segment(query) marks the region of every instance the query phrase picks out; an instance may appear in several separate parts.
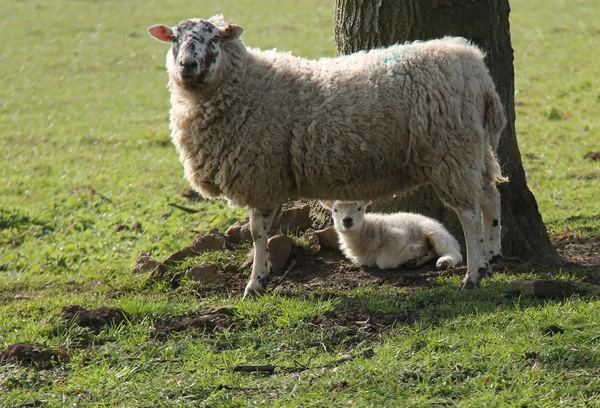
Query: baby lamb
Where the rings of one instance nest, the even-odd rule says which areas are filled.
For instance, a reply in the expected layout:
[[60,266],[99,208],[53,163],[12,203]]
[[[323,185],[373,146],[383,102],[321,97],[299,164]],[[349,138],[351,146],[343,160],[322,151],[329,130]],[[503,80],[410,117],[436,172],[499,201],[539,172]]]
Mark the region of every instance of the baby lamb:
[[392,269],[401,265],[412,266],[419,266],[431,259],[438,257],[436,264],[437,269],[443,270],[456,265],[462,261],[459,243],[441,223],[431,218],[419,214],[399,212],[393,214],[365,213],[366,208],[371,202],[365,201],[341,202],[321,201],[323,205],[331,210],[335,227],[340,240],[340,248],[348,259],[359,265],[376,266],[381,269]]

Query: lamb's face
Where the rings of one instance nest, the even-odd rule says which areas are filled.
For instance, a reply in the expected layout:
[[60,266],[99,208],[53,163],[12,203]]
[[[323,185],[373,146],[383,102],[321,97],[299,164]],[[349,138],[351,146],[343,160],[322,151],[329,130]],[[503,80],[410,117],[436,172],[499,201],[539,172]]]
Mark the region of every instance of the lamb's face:
[[360,201],[358,202],[345,202],[335,201],[331,206],[332,216],[336,230],[343,232],[359,231],[364,223],[364,215],[365,209],[368,203]]
[[184,20],[174,28],[161,25],[150,27],[148,31],[150,35],[162,41],[172,43],[171,49],[167,55],[167,67],[174,79],[183,85],[191,87],[210,84],[215,78],[222,59],[222,45],[239,37],[243,31],[242,27],[230,24],[225,27],[218,27],[209,21],[197,18]]

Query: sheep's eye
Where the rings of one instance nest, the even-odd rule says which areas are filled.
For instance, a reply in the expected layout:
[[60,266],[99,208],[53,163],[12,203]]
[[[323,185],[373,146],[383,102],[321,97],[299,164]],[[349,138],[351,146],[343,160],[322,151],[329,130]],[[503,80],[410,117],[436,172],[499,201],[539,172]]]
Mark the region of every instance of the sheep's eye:
[[177,38],[176,36],[172,36],[171,39],[172,42],[175,43],[176,43],[178,39]]
[[334,209],[334,212],[337,213],[339,211],[336,209]]
[[216,36],[218,37],[213,38],[212,42],[213,41],[215,43],[219,43],[220,39],[220,37]]
[[359,212],[362,211],[362,207],[359,207],[358,210]]

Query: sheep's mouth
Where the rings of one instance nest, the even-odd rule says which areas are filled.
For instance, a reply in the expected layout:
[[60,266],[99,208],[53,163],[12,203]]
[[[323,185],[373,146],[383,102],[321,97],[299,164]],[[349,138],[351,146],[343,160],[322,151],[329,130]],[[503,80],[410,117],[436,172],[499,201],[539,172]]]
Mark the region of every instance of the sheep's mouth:
[[203,74],[198,75],[198,74],[183,73],[179,73],[179,79],[182,84],[188,86],[198,86],[205,85],[206,81],[205,79],[205,75]]

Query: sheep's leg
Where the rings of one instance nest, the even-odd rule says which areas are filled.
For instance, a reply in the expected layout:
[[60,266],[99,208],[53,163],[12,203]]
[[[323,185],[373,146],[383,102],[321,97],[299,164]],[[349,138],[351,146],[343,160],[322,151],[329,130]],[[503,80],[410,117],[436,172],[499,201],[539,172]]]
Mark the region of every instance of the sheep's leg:
[[497,262],[501,259],[501,199],[500,194],[494,183],[490,183],[486,186],[484,196],[481,205],[483,217],[483,227],[487,259],[489,260],[490,264]]
[[488,273],[489,265],[487,261],[483,236],[483,230],[481,220],[481,208],[479,204],[475,204],[471,207],[455,207],[455,210],[461,222],[464,231],[467,253],[467,272],[461,286],[461,289],[478,287],[481,279]]
[[250,208],[249,213],[251,234],[253,241],[253,258],[252,273],[249,281],[245,289],[244,298],[250,295],[261,293],[265,291],[268,283],[269,275],[271,271],[271,263],[268,251],[268,234],[271,228],[272,222],[276,212],[275,209],[263,210]]

